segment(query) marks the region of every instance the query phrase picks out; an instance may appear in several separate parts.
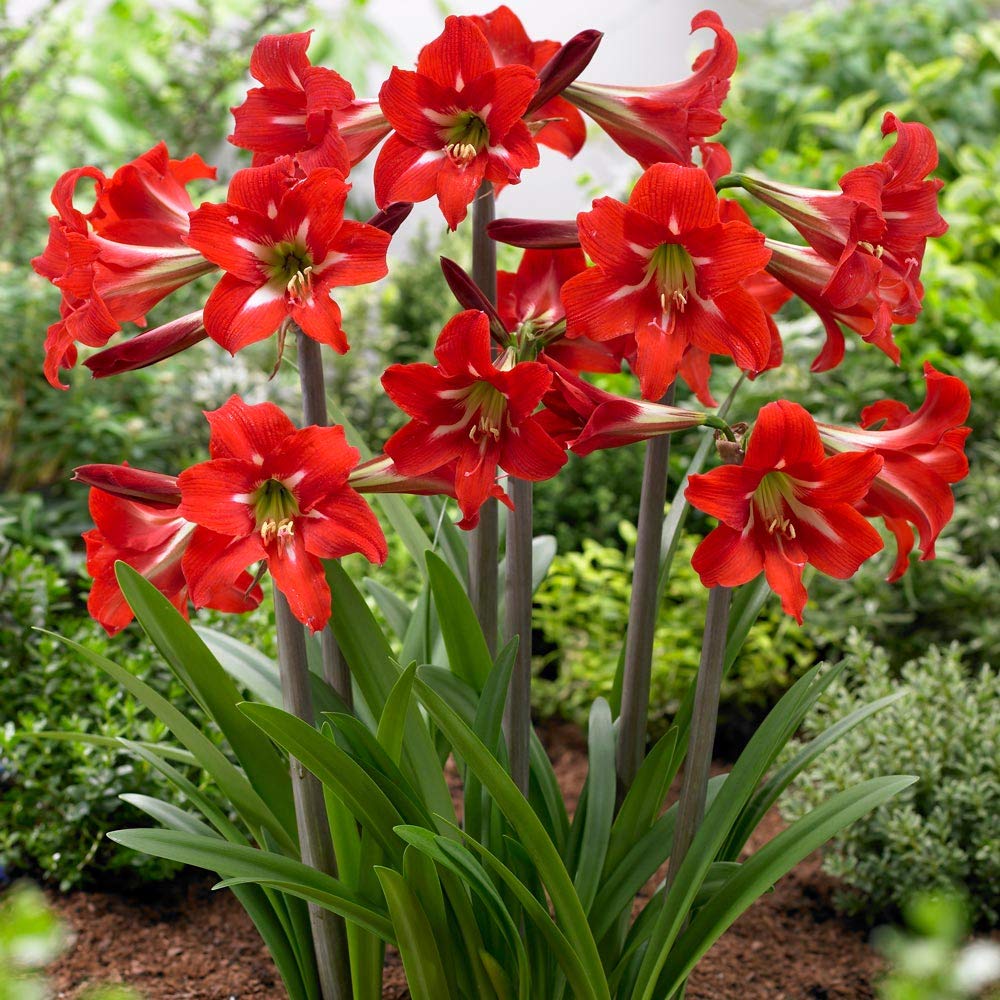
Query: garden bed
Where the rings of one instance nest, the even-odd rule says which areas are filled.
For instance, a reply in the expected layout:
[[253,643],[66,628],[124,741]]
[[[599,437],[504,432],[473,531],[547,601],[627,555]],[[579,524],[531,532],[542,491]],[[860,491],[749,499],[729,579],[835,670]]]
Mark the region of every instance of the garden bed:
[[[212,877],[192,871],[174,881],[136,893],[80,891],[61,896],[52,893],[52,902],[76,934],[74,946],[50,970],[56,996],[70,1000],[80,997],[95,982],[113,982],[130,984],[147,1000],[224,1000],[248,997],[285,1000],[280,980],[249,919],[230,892],[211,893]],[[711,950],[691,976],[687,1000],[860,1000],[874,995],[870,985],[881,961],[867,943],[866,929],[836,914],[830,901],[836,883],[820,871],[818,855],[808,858],[772,892],[756,903]],[[548,727],[543,735],[571,809],[587,772],[584,746],[573,726]],[[399,1000],[408,997],[397,956],[390,957],[384,997]],[[781,819],[773,810],[750,841],[754,850],[781,828]]]

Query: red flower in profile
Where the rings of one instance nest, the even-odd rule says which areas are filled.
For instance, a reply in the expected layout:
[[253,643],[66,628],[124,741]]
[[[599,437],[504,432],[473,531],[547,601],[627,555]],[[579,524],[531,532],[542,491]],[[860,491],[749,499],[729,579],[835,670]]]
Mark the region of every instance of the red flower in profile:
[[[560,43],[548,40],[532,41],[527,34],[519,18],[505,4],[490,13],[471,18],[485,35],[497,66],[524,65],[540,71],[560,49]],[[580,150],[586,138],[586,125],[580,112],[564,98],[556,96],[528,113],[525,120],[537,143],[548,146],[572,159]]]
[[735,39],[724,27],[718,15],[711,11],[702,11],[691,21],[691,31],[708,27],[716,33],[715,46],[695,59],[692,76],[683,81],[652,87],[605,86],[576,81],[564,90],[564,97],[598,123],[620,148],[646,168],[660,162],[691,166],[693,149],[700,148],[702,164],[714,179],[730,171],[729,155],[720,144],[705,141],[720,130],[725,121],[719,109],[728,92],[738,55]]
[[[829,454],[838,454],[846,450],[874,450],[885,462],[864,498],[856,506],[867,517],[881,516],[896,538],[898,554],[888,579],[892,583],[906,573],[915,540],[911,524],[919,533],[922,560],[934,559],[936,539],[953,514],[954,500],[950,486],[967,476],[969,465],[963,450],[970,428],[962,426],[968,414],[971,400],[968,388],[961,379],[942,373],[925,363],[926,397],[915,413],[899,401],[885,400],[863,409],[860,428],[818,424],[821,440]],[[880,429],[868,429],[881,422]]]
[[466,217],[467,209],[484,178],[498,184],[519,183],[521,169],[539,164],[538,150],[522,118],[539,84],[535,71],[527,66],[513,65],[497,68],[487,39],[471,17],[448,16],[443,34],[421,51],[415,73],[394,68],[378,95],[383,112],[395,130],[379,153],[375,168],[375,200],[380,207],[396,201],[419,202],[436,195],[445,218],[452,230]]
[[[88,600],[88,611],[110,634],[114,634],[130,623],[134,616],[122,593],[115,574],[115,562],[123,561],[149,580],[186,618],[188,614],[189,588],[182,567],[184,556],[193,540],[202,533],[202,542],[210,534],[184,518],[177,507],[129,499],[92,487],[88,506],[96,527],[83,535],[87,551],[87,569],[94,581]],[[203,594],[199,605],[229,612],[242,612],[253,609],[260,603],[263,594],[247,573],[236,572],[229,579],[219,578]]]
[[[108,177],[94,167],[77,168],[62,175],[53,188],[52,201],[58,213],[49,219],[50,235],[45,251],[31,262],[34,270],[61,290],[60,320],[49,327],[45,345],[45,376],[55,388],[67,388],[59,381],[59,370],[74,367],[77,357],[76,343],[101,348],[127,321],[144,325],[146,312],[172,291],[214,269],[214,265],[185,244],[192,203],[185,187],[194,179],[214,178],[216,172],[196,155],[182,161],[172,160],[162,142]],[[95,181],[95,201],[89,212],[82,212],[74,206],[75,191],[82,177]]]
[[566,461],[564,451],[543,429],[535,412],[552,379],[548,367],[538,362],[515,362],[513,352],[507,350],[495,363],[491,355],[489,321],[484,313],[469,309],[450,320],[442,331],[435,348],[436,366],[422,363],[390,366],[381,379],[388,396],[412,419],[386,442],[384,449],[402,475],[419,476],[457,460],[454,491],[465,519],[472,519],[494,488],[497,465],[513,476],[536,482],[554,476]]
[[[882,123],[883,136],[894,132],[898,139],[881,161],[851,170],[840,179],[840,192],[794,187],[751,176],[740,177],[744,188],[792,223],[820,258],[832,266],[817,298],[832,311],[847,311],[874,299],[884,317],[876,322],[880,329],[866,336],[898,363],[899,354],[888,329],[892,322],[911,322],[919,312],[922,292],[918,279],[928,237],[942,235],[948,228],[938,211],[937,196],[943,182],[926,178],[937,167],[938,157],[933,133],[921,123],[904,123],[888,112]],[[828,349],[821,371],[838,352]]]
[[265,561],[278,589],[285,595],[295,616],[314,632],[324,628],[330,616],[330,592],[320,560],[360,553],[373,562],[383,563],[388,552],[380,524],[363,498],[347,485],[350,472],[356,465],[360,453],[347,445],[342,427],[311,427],[298,430],[277,406],[267,403],[250,406],[234,395],[219,409],[205,414],[211,427],[210,460],[187,469],[179,477],[181,515],[215,534],[195,538],[185,554],[183,566],[195,605],[203,604],[213,588],[259,560]]
[[755,373],[766,367],[771,351],[771,336],[764,310],[742,284],[762,269],[770,258],[762,234],[743,221],[721,222],[718,197],[707,174],[699,168],[654,163],[638,181],[626,205],[608,197],[595,200],[592,211],[578,215],[579,239],[595,266],[569,280],[563,288],[568,337],[586,336],[598,342],[628,336],[644,399],[659,400],[678,373],[685,352],[691,345],[707,352],[732,356],[740,367]]
[[317,168],[304,180],[296,182],[287,158],[268,166],[240,171],[232,178],[226,204],[204,204],[192,214],[188,243],[226,271],[208,298],[204,311],[204,324],[209,336],[232,354],[252,343],[267,338],[291,319],[309,336],[343,354],[349,349],[342,327],[340,308],[331,297],[332,288],[369,283],[387,274],[386,253],[391,236],[373,226],[344,218],[344,207],[350,187],[336,168]]
[[863,562],[883,547],[880,535],[854,506],[868,493],[884,461],[875,451],[849,452],[826,458],[818,430],[810,415],[798,405],[781,399],[763,407],[754,426],[743,465],[723,465],[704,475],[691,475],[685,494],[691,504],[721,522],[698,546],[691,562],[705,586],[738,586],[753,579],[763,570],[770,586],[781,598],[783,609],[801,622],[807,594],[800,578],[806,562],[836,579],[851,577]]
[[235,145],[253,152],[253,167],[266,165],[284,156],[292,156],[306,173],[321,167],[341,167],[346,160],[351,166],[363,159],[391,129],[375,100],[357,100],[350,83],[334,71],[311,64],[307,55],[311,31],[279,35],[265,35],[254,47],[250,65],[251,75],[264,86],[251,89],[242,105],[232,110],[236,121],[235,130],[228,140]]

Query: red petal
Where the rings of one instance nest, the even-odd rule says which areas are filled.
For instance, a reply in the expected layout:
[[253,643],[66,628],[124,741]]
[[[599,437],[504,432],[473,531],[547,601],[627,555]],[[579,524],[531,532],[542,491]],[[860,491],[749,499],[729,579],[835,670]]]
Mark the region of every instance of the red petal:
[[331,244],[336,238],[343,222],[343,212],[350,186],[344,182],[342,175],[335,168],[322,168],[315,171],[285,194],[279,206],[273,225],[274,231],[284,240],[298,244],[305,242],[315,266],[324,260]]
[[232,537],[240,537],[252,534],[257,528],[249,497],[265,478],[258,466],[236,459],[215,459],[185,469],[178,478],[182,499],[179,509],[181,516],[218,533]]
[[671,237],[664,220],[654,221],[609,196],[594,201],[592,211],[580,213],[577,217],[581,246],[590,258],[606,273],[619,279],[621,284],[636,284],[644,280],[652,251]]
[[782,608],[785,612],[795,617],[796,621],[801,625],[803,620],[803,612],[808,596],[807,592],[802,582],[802,565],[789,559],[779,547],[773,548],[769,547],[764,553],[764,569],[769,586],[780,597]]
[[218,606],[220,600],[237,582],[245,578],[244,568],[265,557],[264,547],[258,533],[236,539],[215,533],[205,528],[197,528],[183,558],[183,571],[189,585],[191,602],[197,607]]
[[321,503],[325,497],[342,489],[345,485],[352,469],[359,463],[360,455],[358,450],[348,445],[343,427],[338,425],[327,427],[309,426],[284,437],[265,458],[262,470],[263,476],[277,479],[285,483],[294,494],[302,513],[306,514]]
[[250,62],[250,71],[252,76],[267,87],[291,89],[302,89],[302,79],[311,64],[306,54],[312,31],[305,32],[263,36],[254,47]]
[[384,373],[381,380],[382,386],[393,402],[409,416],[433,426],[448,425],[464,416],[464,407],[453,399],[444,398],[441,394],[454,387],[451,381],[436,367],[421,362],[407,365],[392,365]]
[[204,412],[211,429],[210,444],[210,454],[213,459],[229,458],[262,465],[264,458],[279,449],[283,441],[296,432],[295,426],[283,411],[273,403],[248,405],[239,396],[233,395],[220,409]]
[[347,353],[349,346],[341,325],[342,317],[340,307],[331,297],[331,293],[320,285],[310,293],[308,300],[303,303],[295,304],[291,310],[292,317],[310,338],[331,347],[339,354]]
[[462,427],[447,433],[440,433],[439,428],[415,420],[409,422],[393,434],[385,443],[384,450],[391,458],[401,473],[407,476],[418,476],[432,471],[455,459],[469,440],[467,432]]
[[245,282],[260,283],[267,279],[261,264],[261,258],[275,242],[269,220],[258,212],[231,204],[216,205],[205,203],[191,215],[191,228],[186,240],[187,244],[235,277]]
[[571,337],[585,336],[598,342],[634,334],[637,321],[637,309],[642,292],[630,291],[618,278],[605,275],[599,268],[593,267],[566,282],[562,290],[562,300],[566,308],[567,334]]
[[442,162],[436,178],[436,188],[439,206],[450,229],[454,231],[467,214],[468,207],[472,202],[482,182],[486,167],[486,155],[480,154],[467,165],[460,167],[447,158]]
[[204,312],[204,325],[209,336],[232,354],[252,343],[265,339],[273,334],[288,314],[284,285],[273,283],[255,285],[244,282],[227,273],[217,284],[207,300]]
[[496,481],[496,472],[499,454],[499,446],[491,437],[483,437],[477,444],[467,440],[458,457],[455,485],[457,499],[462,512],[467,518],[477,511],[491,494]]
[[519,424],[535,411],[545,393],[552,384],[552,375],[550,369],[544,364],[537,362],[520,362],[509,371],[500,373],[499,377],[489,380],[507,396],[509,420],[515,425]]
[[784,400],[779,400],[763,406],[754,424],[745,458],[744,467],[768,471],[802,465],[819,465],[824,459],[824,450],[813,418],[800,405]]
[[522,121],[515,121],[501,142],[488,148],[485,176],[496,185],[519,183],[521,170],[538,166],[540,159],[538,149],[527,126]]
[[670,384],[676,379],[684,353],[690,343],[680,326],[671,331],[665,331],[657,322],[651,321],[639,325],[636,331],[637,352],[633,367],[639,379],[643,398],[654,402],[662,398]]
[[736,222],[730,222],[690,233],[684,240],[685,247],[695,260],[698,292],[704,298],[711,298],[718,294],[729,290],[760,272],[768,262],[771,254],[764,244],[764,235],[751,226]]
[[267,555],[268,568],[276,586],[287,600],[294,616],[314,633],[323,629],[329,620],[331,609],[331,595],[321,562],[305,549],[305,541],[297,531],[289,544],[275,543],[268,548]]
[[446,18],[444,31],[439,37],[424,47],[419,54],[416,72],[431,78],[441,86],[460,91],[469,83],[494,68],[494,60],[485,36],[471,18],[451,15]]
[[883,460],[875,451],[863,452],[848,452],[825,459],[816,469],[816,482],[803,483],[797,480],[794,485],[795,496],[810,506],[826,506],[832,503],[855,503],[863,499],[870,489],[872,481],[882,468]]
[[374,182],[376,203],[381,209],[395,202],[418,202],[426,200],[434,195],[437,187],[437,176],[445,161],[446,155],[444,149],[426,150],[393,133],[381,148],[375,166]]
[[675,235],[684,234],[694,229],[707,228],[719,222],[718,198],[713,185],[707,174],[700,168],[684,167],[671,163],[656,163],[647,169],[636,184],[629,199],[629,207],[664,225]]
[[449,106],[449,98],[454,104],[454,96],[450,90],[442,87],[426,76],[393,67],[388,78],[381,88],[379,94],[379,103],[383,113],[393,127],[403,138],[425,150],[440,149],[445,145],[441,133],[443,127],[438,118],[442,116],[458,115],[458,109]]
[[323,559],[339,558],[354,553],[360,553],[371,562],[379,564],[384,562],[388,554],[387,544],[378,520],[365,500],[353,490],[341,489],[314,510],[319,515],[298,520],[296,525],[301,525],[307,551]]
[[232,144],[251,151],[269,161],[284,156],[294,155],[308,145],[309,139],[306,127],[306,98],[302,91],[267,88],[254,88],[249,91],[243,104],[233,109],[235,128],[229,140]]
[[704,586],[739,586],[755,578],[763,570],[763,559],[752,538],[723,525],[710,532],[697,547],[692,557],[692,566],[698,574]]
[[707,474],[689,476],[684,495],[691,505],[736,530],[740,531],[745,528],[750,516],[750,499],[760,482],[760,473],[740,466],[726,465],[717,467]]
[[848,504],[836,504],[824,509],[812,509],[813,516],[807,519],[800,517],[796,519],[796,540],[807,553],[809,562],[822,572],[838,579],[847,579],[855,573],[863,562],[883,548],[882,538],[868,520]]
[[444,374],[450,376],[464,375],[475,379],[495,375],[490,346],[489,320],[483,312],[476,310],[466,310],[449,320],[442,330],[434,349],[434,354]]
[[474,80],[470,81],[462,92],[462,99],[465,106],[471,110],[483,113],[489,132],[489,146],[501,144],[514,124],[520,120],[538,88],[538,77],[534,70],[525,65],[510,65],[486,72]]
[[894,535],[897,548],[895,560],[886,581],[892,583],[897,581],[905,574],[909,567],[909,556],[913,549],[915,541],[914,533],[906,519],[885,517],[884,521],[885,525]]
[[345,220],[327,248],[333,257],[316,265],[315,272],[321,276],[321,283],[325,286],[354,286],[379,280],[388,273],[386,255],[391,239],[391,233],[364,223]]
[[505,430],[500,441],[499,465],[510,474],[519,478],[532,481],[545,480],[554,477],[566,462],[566,455],[563,449],[544,431],[535,417],[531,417]]

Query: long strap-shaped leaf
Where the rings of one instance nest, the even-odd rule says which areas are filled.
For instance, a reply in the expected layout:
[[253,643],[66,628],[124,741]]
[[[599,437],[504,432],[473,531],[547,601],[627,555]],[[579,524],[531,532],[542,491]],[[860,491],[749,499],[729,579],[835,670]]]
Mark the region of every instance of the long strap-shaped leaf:
[[849,824],[894,796],[917,780],[914,776],[894,775],[869,780],[837,794],[783,831],[746,861],[723,885],[709,902],[700,909],[689,926],[679,937],[664,966],[654,996],[671,997],[702,956],[721,935],[758,897],[802,860]]
[[420,699],[454,748],[477,774],[517,833],[525,849],[531,857],[551,897],[557,917],[581,960],[593,989],[593,996],[602,1000],[611,1000],[599,953],[578,896],[558,851],[531,807],[508,775],[474,733],[434,690],[418,677],[416,689]]
[[305,892],[312,889],[323,896],[325,906],[347,919],[353,920],[390,942],[395,940],[393,928],[386,914],[352,892],[338,880],[290,858],[251,847],[233,844],[214,837],[205,837],[161,829],[131,829],[112,831],[108,835],[113,841],[131,849],[217,872],[232,879],[249,879],[262,884],[284,884]]

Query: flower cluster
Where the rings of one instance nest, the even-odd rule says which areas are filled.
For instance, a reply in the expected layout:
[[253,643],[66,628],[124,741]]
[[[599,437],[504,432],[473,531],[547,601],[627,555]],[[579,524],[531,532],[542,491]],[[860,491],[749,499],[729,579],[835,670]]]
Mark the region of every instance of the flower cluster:
[[[216,177],[198,156],[175,161],[161,143],[109,176],[90,166],[68,172],[55,184],[49,242],[34,268],[61,290],[60,319],[47,331],[45,374],[54,387],[77,360],[77,344],[96,349],[84,362],[99,377],[142,368],[209,339],[231,353],[274,336],[277,357],[291,328],[342,355],[350,348],[336,289],[378,281],[386,274],[389,243],[414,202],[435,198],[449,230],[462,223],[475,199],[515,183],[540,161],[540,146],[572,158],[584,146],[587,115],[635,162],[640,176],[625,201],[603,196],[573,221],[501,219],[489,228],[493,238],[525,249],[516,271],[499,271],[495,301],[454,261],[441,262],[461,310],[439,333],[432,364],[391,364],[382,375],[383,389],[409,420],[364,464],[339,427],[296,427],[276,406],[231,399],[208,416],[210,459],[171,477],[115,465],[85,467],[96,528],[86,534],[92,613],[112,631],[131,619],[113,574],[116,559],[137,567],[186,614],[188,605],[243,611],[260,601],[259,579],[267,570],[299,619],[315,630],[327,624],[331,602],[322,562],[356,552],[377,563],[387,556],[384,535],[361,493],[402,492],[455,497],[463,528],[473,528],[489,497],[507,502],[503,475],[536,482],[556,476],[568,458],[706,425],[733,433],[717,416],[667,402],[679,377],[707,409],[716,405],[708,385],[713,355],[727,358],[752,378],[783,363],[782,342],[773,315],[794,295],[819,313],[828,338],[813,370],[828,371],[844,358],[846,328],[899,362],[892,326],[916,320],[923,292],[919,277],[927,239],[947,228],[937,211],[936,146],[929,128],[886,114],[882,133],[895,141],[880,161],[848,171],[836,192],[796,188],[750,173],[737,173],[716,136],[737,57],[736,42],[714,12],[701,12],[690,25],[715,34],[685,80],[652,87],[605,86],[580,80],[602,36],[585,30],[567,41],[533,40],[509,7],[478,16],[449,16],[440,36],[419,50],[413,70],[394,67],[374,98],[360,98],[342,75],[309,61],[309,32],[263,37],[249,59],[256,85],[237,109],[231,142],[253,156],[216,198],[196,208],[187,187]],[[872,519],[882,519],[899,543],[891,580],[904,574],[916,537],[926,559],[953,510],[951,486],[964,476],[969,393],[960,380],[926,366],[927,399],[915,413],[891,399],[866,408],[856,429],[822,424],[787,399],[766,404],[726,465],[689,479],[687,500],[720,521],[694,554],[694,565],[706,586],[737,586],[763,573],[789,613],[802,621],[805,564],[844,579],[883,547]],[[109,341],[185,283],[214,272],[219,276],[202,308],[110,346]],[[777,242],[755,227],[738,201],[717,192],[739,187],[792,224],[806,243]],[[350,170],[377,149],[373,182],[379,213],[366,224],[349,217]],[[625,364],[635,374],[640,400],[606,392],[585,373],[618,373]],[[93,204],[86,212],[74,203],[83,181],[94,184]]]

